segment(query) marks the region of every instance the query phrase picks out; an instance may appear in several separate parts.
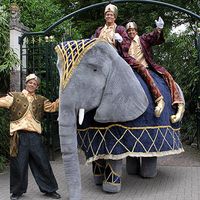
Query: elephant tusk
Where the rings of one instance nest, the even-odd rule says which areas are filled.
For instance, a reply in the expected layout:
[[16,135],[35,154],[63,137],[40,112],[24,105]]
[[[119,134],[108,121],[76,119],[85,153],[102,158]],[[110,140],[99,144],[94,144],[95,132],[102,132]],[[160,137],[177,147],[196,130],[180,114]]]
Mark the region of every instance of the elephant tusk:
[[79,125],[81,125],[82,124],[84,119],[84,115],[85,109],[81,108],[80,110],[79,108]]

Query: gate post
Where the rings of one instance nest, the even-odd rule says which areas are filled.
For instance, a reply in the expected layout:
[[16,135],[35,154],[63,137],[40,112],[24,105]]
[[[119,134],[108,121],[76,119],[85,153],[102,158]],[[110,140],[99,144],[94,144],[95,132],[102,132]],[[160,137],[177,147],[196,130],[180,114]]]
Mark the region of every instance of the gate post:
[[[197,126],[197,146],[200,150],[200,78],[197,83],[198,84],[197,87],[197,105],[196,110]],[[198,57],[198,61],[197,65],[199,66],[200,69],[200,28],[198,28],[197,33],[197,43]]]
[[[10,22],[9,27],[10,25],[10,47],[13,49],[17,56],[20,61],[20,46],[18,42],[20,37],[24,34],[22,33],[29,31],[28,27],[24,26],[20,21],[20,12],[19,7],[15,4],[11,4],[10,9],[11,15]],[[10,80],[10,89],[13,91],[20,91],[21,89],[20,85],[21,81],[21,75],[20,64],[16,66],[13,66],[13,70],[11,71]]]

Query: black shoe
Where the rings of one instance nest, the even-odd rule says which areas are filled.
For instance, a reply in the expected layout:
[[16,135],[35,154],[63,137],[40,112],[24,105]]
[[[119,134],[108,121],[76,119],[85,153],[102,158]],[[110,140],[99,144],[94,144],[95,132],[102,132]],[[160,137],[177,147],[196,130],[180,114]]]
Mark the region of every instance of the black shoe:
[[46,196],[51,198],[54,199],[60,199],[61,197],[60,193],[59,195],[56,191],[54,192],[46,193]]
[[22,195],[12,194],[10,197],[11,200],[18,200],[21,196]]

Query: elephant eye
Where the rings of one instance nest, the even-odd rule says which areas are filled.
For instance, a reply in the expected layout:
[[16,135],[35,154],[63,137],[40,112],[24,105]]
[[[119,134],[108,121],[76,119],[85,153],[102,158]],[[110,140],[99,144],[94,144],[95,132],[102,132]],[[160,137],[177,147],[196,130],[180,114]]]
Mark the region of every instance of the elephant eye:
[[98,71],[96,70],[98,69],[93,69],[94,72]]

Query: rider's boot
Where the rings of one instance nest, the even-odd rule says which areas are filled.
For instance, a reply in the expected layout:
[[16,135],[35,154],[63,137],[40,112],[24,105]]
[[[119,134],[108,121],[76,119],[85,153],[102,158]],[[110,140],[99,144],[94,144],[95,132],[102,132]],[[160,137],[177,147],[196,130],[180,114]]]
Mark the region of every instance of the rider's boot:
[[163,97],[159,98],[157,101],[156,99],[156,104],[158,105],[156,105],[154,113],[156,117],[160,117],[161,114],[164,108],[165,104]]
[[178,109],[176,114],[175,115],[171,115],[170,120],[171,118],[171,122],[174,123],[181,121],[183,117],[183,115],[185,111],[185,104],[181,103],[179,104],[178,105]]

